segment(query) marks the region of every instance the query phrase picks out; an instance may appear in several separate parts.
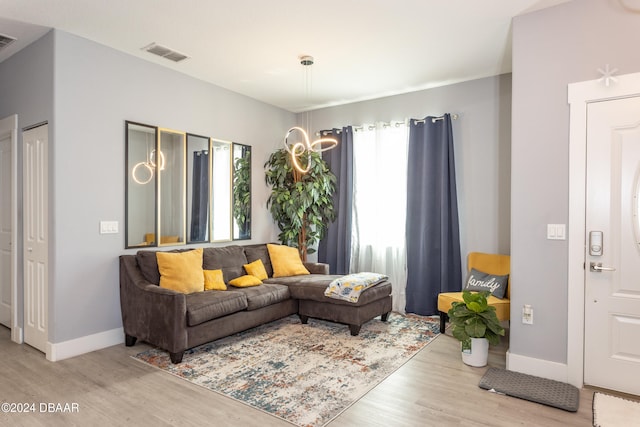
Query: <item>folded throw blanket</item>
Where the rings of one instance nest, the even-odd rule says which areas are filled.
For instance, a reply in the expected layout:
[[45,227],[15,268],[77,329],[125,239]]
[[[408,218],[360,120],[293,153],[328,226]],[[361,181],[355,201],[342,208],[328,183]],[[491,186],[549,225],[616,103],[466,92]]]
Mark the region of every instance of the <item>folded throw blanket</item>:
[[324,293],[325,296],[332,298],[348,301],[353,303],[357,302],[361,293],[365,290],[383,281],[388,279],[388,276],[382,274],[366,272],[350,274],[334,280],[330,283]]

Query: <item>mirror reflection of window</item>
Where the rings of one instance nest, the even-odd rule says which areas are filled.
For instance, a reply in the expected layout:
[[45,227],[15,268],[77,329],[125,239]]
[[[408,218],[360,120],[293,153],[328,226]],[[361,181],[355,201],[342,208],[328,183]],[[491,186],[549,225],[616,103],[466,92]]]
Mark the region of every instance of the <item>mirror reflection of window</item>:
[[232,222],[231,209],[231,184],[232,173],[231,169],[232,165],[231,158],[232,143],[230,142],[212,139],[212,168],[213,172],[212,189],[212,219],[213,241],[220,241],[231,240],[231,226]]
[[126,122],[127,179],[126,196],[127,207],[126,212],[126,240],[125,244],[126,248],[148,246],[156,246],[156,192],[157,170],[154,160],[155,156],[157,128],[131,122]]
[[187,243],[208,242],[210,237],[209,225],[210,221],[209,215],[211,174],[210,173],[210,161],[211,157],[208,137],[187,134],[187,229]]
[[251,239],[251,147],[247,145],[233,143],[233,205],[232,209],[233,217],[233,239],[238,240]]
[[185,133],[160,128],[159,154],[154,157],[159,176],[159,205],[160,209],[159,216],[159,245],[165,245],[185,244],[186,180],[186,148]]

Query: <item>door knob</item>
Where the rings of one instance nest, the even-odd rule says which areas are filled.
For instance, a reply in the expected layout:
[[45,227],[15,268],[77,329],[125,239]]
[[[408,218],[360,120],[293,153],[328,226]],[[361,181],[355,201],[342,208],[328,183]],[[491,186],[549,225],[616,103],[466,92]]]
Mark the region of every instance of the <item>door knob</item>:
[[616,269],[612,267],[604,267],[603,268],[602,263],[591,262],[590,265],[590,271],[594,272],[611,271],[616,271]]

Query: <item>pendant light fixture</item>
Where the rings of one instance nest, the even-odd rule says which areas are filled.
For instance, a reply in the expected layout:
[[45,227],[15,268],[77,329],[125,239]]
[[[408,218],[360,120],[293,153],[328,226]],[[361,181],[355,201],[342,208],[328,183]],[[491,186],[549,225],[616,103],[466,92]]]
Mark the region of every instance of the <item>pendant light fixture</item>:
[[[310,131],[310,112],[306,112],[307,132],[301,127],[293,127],[288,130],[284,139],[284,144],[286,151],[290,154],[293,167],[302,174],[309,172],[312,161],[311,153],[314,152],[318,153],[332,149],[336,147],[338,143],[336,139],[327,137],[319,138],[311,143],[307,131]],[[311,97],[311,80],[309,74],[314,63],[314,58],[306,55],[300,57],[300,64],[305,68],[305,94],[308,101]],[[306,156],[306,165],[299,160]],[[295,142],[289,141],[295,138]]]

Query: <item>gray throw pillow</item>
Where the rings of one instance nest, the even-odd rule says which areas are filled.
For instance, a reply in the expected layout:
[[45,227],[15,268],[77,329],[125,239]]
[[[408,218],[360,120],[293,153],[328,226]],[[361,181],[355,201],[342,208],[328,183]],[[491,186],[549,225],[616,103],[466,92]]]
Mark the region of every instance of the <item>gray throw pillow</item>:
[[507,287],[509,275],[495,275],[478,271],[472,268],[467,279],[464,290],[475,291],[490,291],[492,295],[500,299],[503,299],[505,295]]

